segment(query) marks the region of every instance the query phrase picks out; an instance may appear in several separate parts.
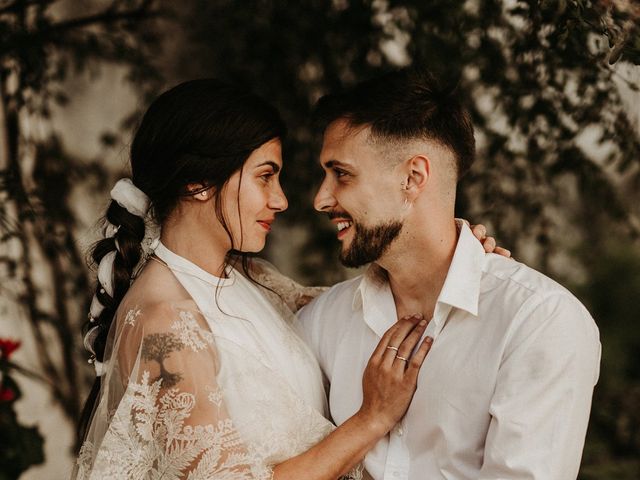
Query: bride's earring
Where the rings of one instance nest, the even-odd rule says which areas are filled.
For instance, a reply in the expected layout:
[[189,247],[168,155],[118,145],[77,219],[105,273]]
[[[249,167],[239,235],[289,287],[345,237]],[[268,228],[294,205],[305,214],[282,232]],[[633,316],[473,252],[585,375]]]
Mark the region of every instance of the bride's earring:
[[207,196],[207,192],[205,191],[201,192],[200,195],[204,198],[208,197]]

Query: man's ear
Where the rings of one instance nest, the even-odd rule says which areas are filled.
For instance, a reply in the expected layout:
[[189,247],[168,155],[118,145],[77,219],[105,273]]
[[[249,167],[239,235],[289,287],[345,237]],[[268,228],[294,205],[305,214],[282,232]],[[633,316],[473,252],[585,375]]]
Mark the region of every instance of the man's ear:
[[186,190],[190,199],[203,202],[207,201],[211,198],[212,194],[212,190],[205,185],[201,183],[190,183],[186,185]]
[[407,161],[407,175],[404,186],[408,193],[412,193],[416,194],[422,191],[426,186],[430,178],[431,172],[431,162],[427,156],[421,154],[413,157]]

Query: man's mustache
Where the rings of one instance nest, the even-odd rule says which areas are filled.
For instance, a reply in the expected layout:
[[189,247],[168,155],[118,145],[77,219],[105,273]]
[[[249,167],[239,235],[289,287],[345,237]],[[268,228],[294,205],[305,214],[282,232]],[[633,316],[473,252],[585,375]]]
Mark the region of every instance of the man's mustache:
[[341,218],[352,221],[353,220],[351,216],[345,212],[333,211],[329,211],[331,212],[327,212],[327,214],[330,220],[332,220],[336,218]]

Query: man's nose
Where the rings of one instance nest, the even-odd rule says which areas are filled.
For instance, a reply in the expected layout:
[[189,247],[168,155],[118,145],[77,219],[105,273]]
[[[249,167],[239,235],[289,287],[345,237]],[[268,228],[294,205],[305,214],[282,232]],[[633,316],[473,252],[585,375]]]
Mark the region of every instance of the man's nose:
[[330,183],[326,177],[320,186],[318,191],[314,199],[314,208],[320,212],[333,209],[337,203],[334,196]]

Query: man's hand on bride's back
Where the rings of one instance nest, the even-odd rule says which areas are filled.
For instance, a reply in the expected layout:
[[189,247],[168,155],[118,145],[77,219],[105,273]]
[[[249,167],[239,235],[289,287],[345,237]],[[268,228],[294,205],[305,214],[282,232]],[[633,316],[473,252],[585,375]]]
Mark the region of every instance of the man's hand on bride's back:
[[[404,415],[416,390],[418,374],[423,362],[431,347],[432,339],[428,337],[420,342],[428,322],[420,316],[415,315],[411,317],[403,317],[385,333],[371,356],[363,375],[363,403],[358,413],[372,428],[380,429],[381,435],[386,434]],[[419,342],[420,345],[412,356],[414,349]]]

